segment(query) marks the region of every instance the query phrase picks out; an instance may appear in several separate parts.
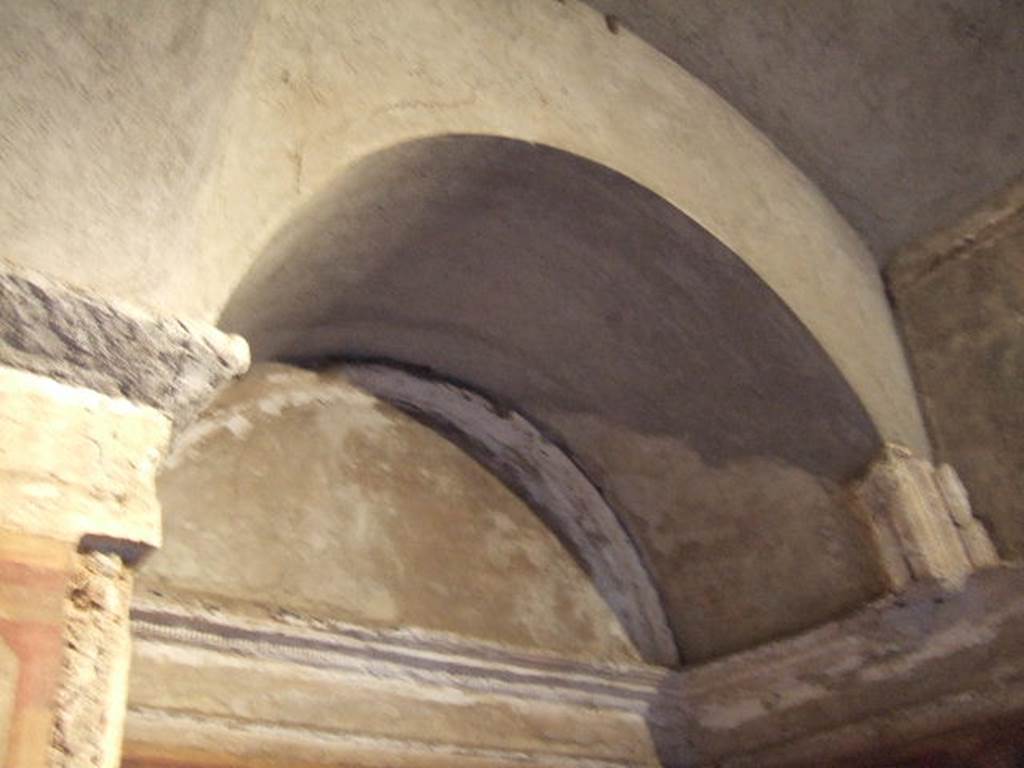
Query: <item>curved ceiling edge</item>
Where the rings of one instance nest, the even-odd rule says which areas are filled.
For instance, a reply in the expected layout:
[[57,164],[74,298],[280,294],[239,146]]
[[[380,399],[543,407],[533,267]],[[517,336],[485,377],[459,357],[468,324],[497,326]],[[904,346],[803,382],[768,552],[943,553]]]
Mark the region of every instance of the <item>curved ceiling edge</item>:
[[574,462],[521,415],[513,411],[501,412],[481,396],[447,382],[419,377],[398,368],[380,365],[348,363],[336,369],[357,386],[426,422],[465,445],[477,460],[526,500],[580,562],[646,662],[671,667],[679,666],[680,660],[673,634],[656,588],[636,546],[611,508]]

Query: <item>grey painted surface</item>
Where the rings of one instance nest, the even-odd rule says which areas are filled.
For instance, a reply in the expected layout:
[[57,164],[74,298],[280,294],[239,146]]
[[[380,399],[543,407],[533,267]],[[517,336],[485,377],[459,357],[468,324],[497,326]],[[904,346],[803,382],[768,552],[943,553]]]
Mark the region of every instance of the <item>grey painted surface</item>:
[[1024,171],[1024,4],[1016,0],[764,0],[753,2],[725,2],[717,0],[587,0],[591,6],[619,17],[625,25],[703,80],[750,119],[819,186],[885,262],[895,248],[966,213]]
[[654,435],[685,436],[705,461],[717,466],[734,458],[772,456],[833,480],[845,480],[865,467],[879,445],[876,429],[851,388],[811,334],[767,285],[727,248],[687,216],[627,178],[598,165],[549,148],[493,138],[464,136],[411,142],[365,160],[282,231],[244,281],[221,317],[221,325],[248,338],[255,359],[321,360],[333,356],[383,358],[430,368],[536,413],[603,414],[625,428]]

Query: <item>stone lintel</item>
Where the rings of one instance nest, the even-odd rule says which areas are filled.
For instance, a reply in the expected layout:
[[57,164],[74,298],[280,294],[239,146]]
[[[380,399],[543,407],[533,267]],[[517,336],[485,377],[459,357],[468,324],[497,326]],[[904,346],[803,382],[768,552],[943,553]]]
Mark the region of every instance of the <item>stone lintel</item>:
[[53,380],[45,376],[0,366],[0,528],[61,540],[102,549],[114,548],[129,559],[161,543],[161,515],[153,481],[170,436],[171,420],[152,407]]
[[249,364],[249,349],[242,337],[225,334],[205,324],[177,319],[154,317],[126,303],[104,299],[27,270],[0,262],[0,364],[26,370],[72,385],[86,387],[111,396],[150,406],[171,416],[176,423],[186,422],[209,401],[218,385],[245,372]]
[[893,591],[904,590],[912,581],[937,581],[954,588],[962,584],[968,575],[976,569],[999,565],[999,559],[984,527],[972,514],[966,491],[952,467],[944,465],[936,469],[930,462],[914,457],[908,449],[894,445],[887,445],[880,456],[851,490],[853,507],[865,522],[877,553],[881,572],[888,588]]

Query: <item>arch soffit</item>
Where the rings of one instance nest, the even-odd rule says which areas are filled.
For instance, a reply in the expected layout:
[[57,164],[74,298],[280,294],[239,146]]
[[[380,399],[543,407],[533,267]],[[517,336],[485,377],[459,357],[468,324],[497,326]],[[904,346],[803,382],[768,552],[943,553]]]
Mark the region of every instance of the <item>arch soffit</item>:
[[[253,34],[247,62],[237,80],[228,116],[231,126],[208,198],[200,242],[209,257],[229,254],[215,283],[230,292],[268,241],[306,203],[367,157],[409,141],[453,134],[488,135],[547,145],[611,168],[657,194],[713,233],[773,289],[824,347],[861,398],[885,438],[905,442],[923,455],[929,453],[910,379],[874,263],[864,246],[822,195],[755,128],[710,89],[627,31],[611,34],[600,15],[583,4],[516,3],[484,8],[450,0],[410,13],[390,12],[385,2],[356,14],[342,4],[330,4],[313,14],[284,4],[267,3]],[[361,108],[349,114],[344,106],[355,100]],[[379,73],[371,85],[365,72]]]

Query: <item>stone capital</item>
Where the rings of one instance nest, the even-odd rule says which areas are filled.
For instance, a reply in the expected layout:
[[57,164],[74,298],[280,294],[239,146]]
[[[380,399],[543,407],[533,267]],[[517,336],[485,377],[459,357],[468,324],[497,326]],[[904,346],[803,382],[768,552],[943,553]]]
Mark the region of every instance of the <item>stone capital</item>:
[[901,591],[914,581],[936,581],[951,587],[959,587],[974,570],[999,565],[1000,560],[984,526],[973,516],[967,493],[955,470],[949,465],[935,466],[928,461],[915,457],[907,448],[889,443],[871,465],[864,476],[850,488],[853,506],[864,521],[877,554],[884,581],[891,591]]

